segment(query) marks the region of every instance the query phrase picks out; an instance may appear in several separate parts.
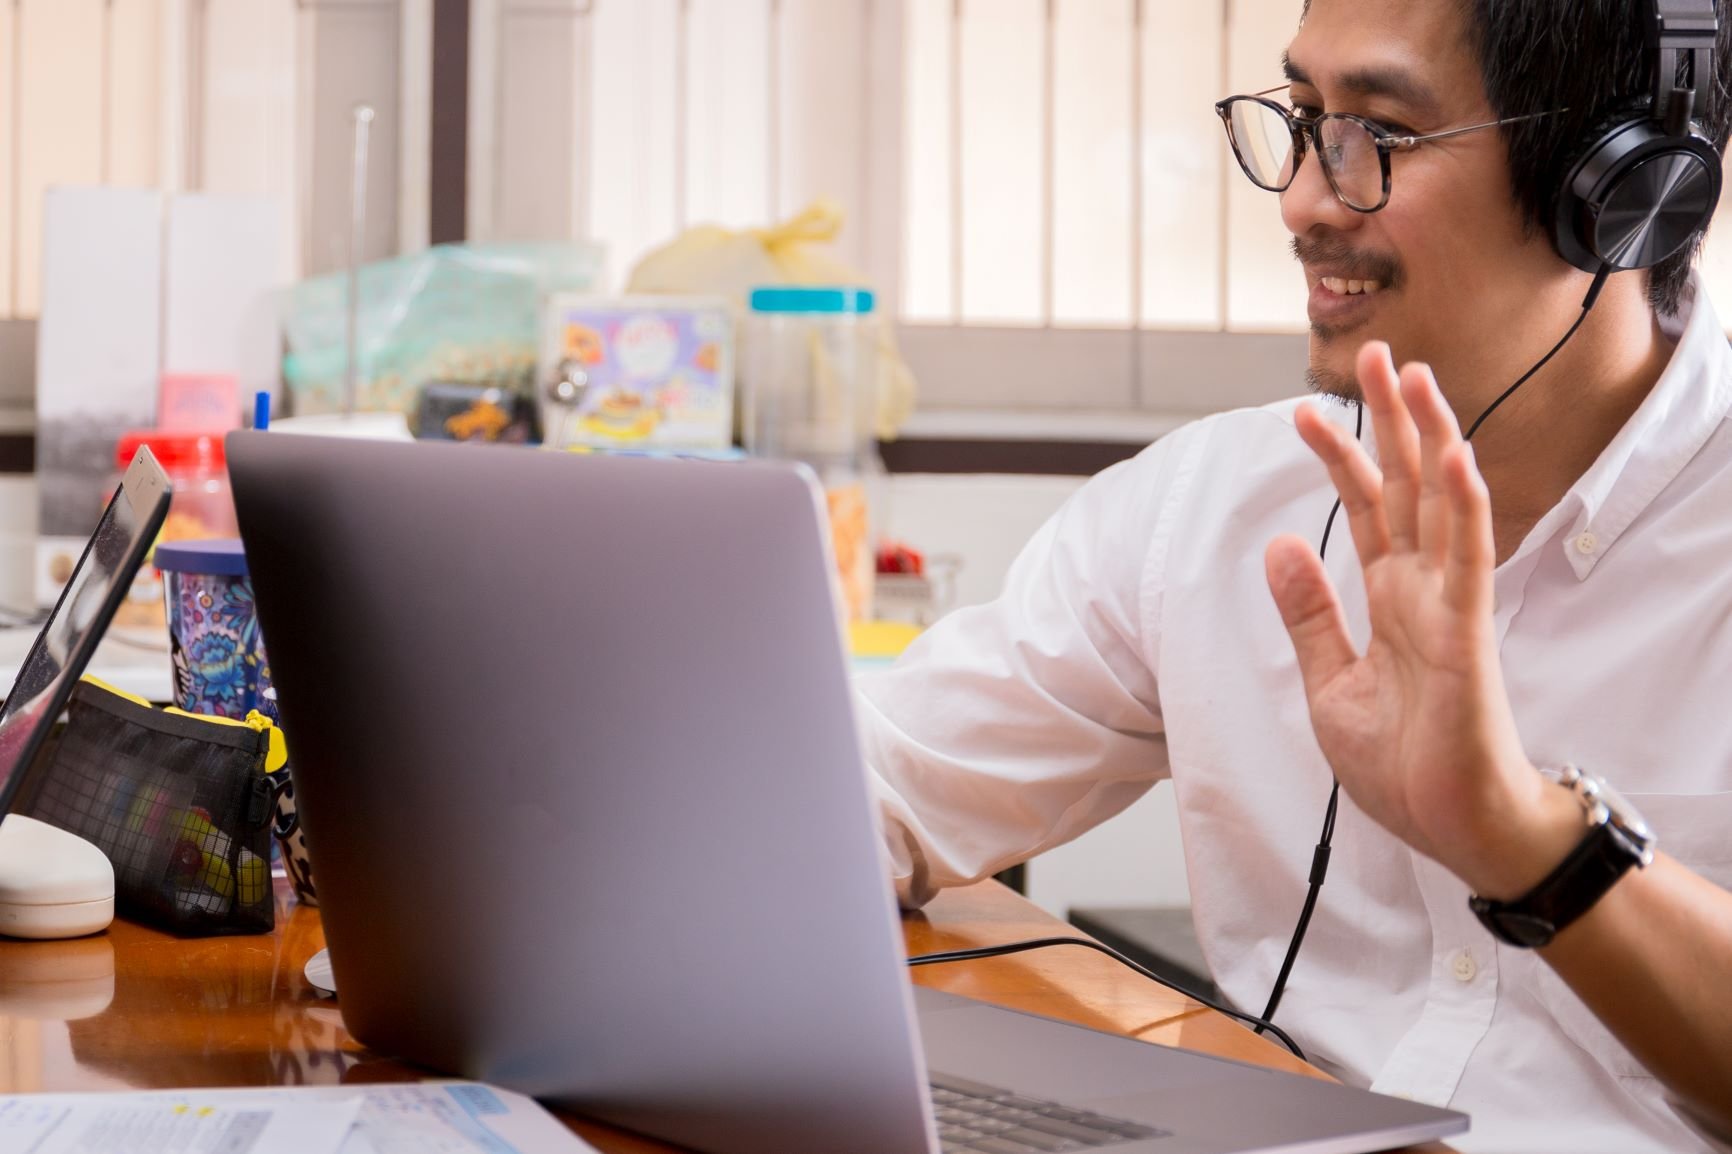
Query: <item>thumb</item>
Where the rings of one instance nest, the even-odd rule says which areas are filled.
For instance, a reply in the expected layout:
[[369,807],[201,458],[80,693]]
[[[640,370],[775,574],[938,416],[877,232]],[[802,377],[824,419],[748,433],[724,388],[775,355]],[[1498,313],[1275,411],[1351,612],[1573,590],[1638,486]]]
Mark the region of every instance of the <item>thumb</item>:
[[1357,659],[1335,591],[1321,560],[1306,540],[1289,534],[1271,541],[1265,556],[1267,581],[1296,653],[1307,696],[1313,700],[1328,683]]

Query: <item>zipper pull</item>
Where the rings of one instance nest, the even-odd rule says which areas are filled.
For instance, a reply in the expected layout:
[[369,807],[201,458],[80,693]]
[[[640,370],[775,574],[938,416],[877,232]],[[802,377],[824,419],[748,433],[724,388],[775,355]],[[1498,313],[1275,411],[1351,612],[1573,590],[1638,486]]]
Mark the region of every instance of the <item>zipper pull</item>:
[[281,729],[273,724],[271,719],[255,708],[247,714],[244,723],[256,732],[268,734],[268,748],[265,765],[266,774],[273,774],[282,769],[287,763],[286,740]]

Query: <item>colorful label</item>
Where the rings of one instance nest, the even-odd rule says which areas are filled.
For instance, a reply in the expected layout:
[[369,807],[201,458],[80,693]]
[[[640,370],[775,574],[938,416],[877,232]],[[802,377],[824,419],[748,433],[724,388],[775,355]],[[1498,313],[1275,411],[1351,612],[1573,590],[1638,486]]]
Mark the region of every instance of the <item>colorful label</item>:
[[550,317],[550,346],[544,368],[543,396],[556,398],[544,414],[546,441],[553,446],[636,447],[717,447],[729,445],[732,435],[732,324],[725,305],[654,304],[643,301],[554,302]]

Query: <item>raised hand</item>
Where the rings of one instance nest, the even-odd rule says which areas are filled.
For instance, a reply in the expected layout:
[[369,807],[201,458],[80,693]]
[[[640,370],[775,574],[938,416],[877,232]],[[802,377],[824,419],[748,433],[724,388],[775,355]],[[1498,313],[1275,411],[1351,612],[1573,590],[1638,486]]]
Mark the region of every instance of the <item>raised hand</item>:
[[1381,470],[1354,440],[1306,404],[1297,413],[1298,432],[1326,466],[1343,503],[1364,577],[1373,636],[1364,655],[1350,641],[1337,594],[1312,544],[1294,535],[1277,538],[1265,553],[1268,582],[1296,650],[1317,740],[1346,792],[1364,812],[1414,848],[1440,861],[1485,897],[1510,898],[1525,892],[1559,862],[1580,829],[1554,820],[1564,794],[1535,771],[1523,753],[1502,679],[1493,626],[1494,547],[1489,492],[1428,367],[1412,363],[1397,373],[1387,345],[1375,341],[1361,349],[1356,371],[1376,435]]

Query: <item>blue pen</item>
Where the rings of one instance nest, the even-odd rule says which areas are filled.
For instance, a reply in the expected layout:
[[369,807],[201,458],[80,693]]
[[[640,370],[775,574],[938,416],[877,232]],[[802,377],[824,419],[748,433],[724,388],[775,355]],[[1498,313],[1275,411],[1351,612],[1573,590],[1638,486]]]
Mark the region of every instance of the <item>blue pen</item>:
[[270,404],[271,400],[269,392],[261,390],[255,394],[254,420],[254,429],[261,431],[267,430],[270,422]]

